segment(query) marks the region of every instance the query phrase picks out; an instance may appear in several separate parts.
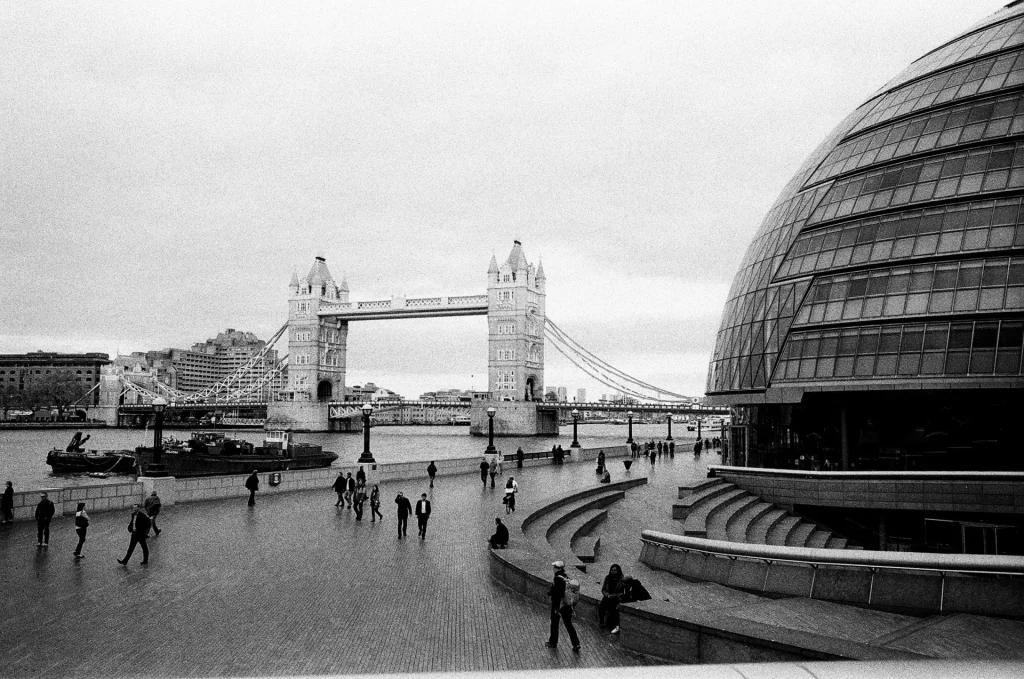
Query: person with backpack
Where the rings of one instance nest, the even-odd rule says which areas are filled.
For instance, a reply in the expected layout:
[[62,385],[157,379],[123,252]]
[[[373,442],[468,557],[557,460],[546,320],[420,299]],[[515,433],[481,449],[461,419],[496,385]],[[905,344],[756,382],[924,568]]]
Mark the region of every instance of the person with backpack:
[[78,543],[73,553],[75,559],[84,558],[82,551],[86,538],[89,519],[85,508],[86,502],[78,502],[75,518],[75,529],[79,539]]
[[149,518],[141,504],[136,503],[134,507],[128,527],[131,537],[128,549],[124,558],[116,560],[122,565],[127,565],[128,561],[133,553],[136,545],[140,545],[143,556],[142,565],[147,564],[149,553],[147,541],[151,523]]
[[549,639],[544,646],[552,649],[557,648],[559,632],[559,618],[563,622],[570,639],[573,651],[578,653],[581,649],[579,638],[572,622],[573,607],[579,601],[579,582],[568,577],[565,570],[565,565],[563,561],[559,560],[552,563],[554,571],[553,582],[548,594],[551,601],[550,617],[551,619]]

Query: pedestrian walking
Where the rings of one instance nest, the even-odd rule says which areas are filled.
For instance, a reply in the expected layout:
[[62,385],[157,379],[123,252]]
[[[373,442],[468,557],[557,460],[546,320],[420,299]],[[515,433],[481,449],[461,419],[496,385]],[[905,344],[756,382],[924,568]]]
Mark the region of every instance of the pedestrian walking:
[[597,463],[596,474],[603,474],[606,459],[603,450],[600,450],[597,459]]
[[130,542],[126,553],[123,559],[118,559],[118,563],[126,566],[135,549],[136,545],[140,546],[142,551],[143,557],[141,564],[145,566],[148,562],[149,551],[147,541],[151,522],[143,507],[139,503],[135,503],[133,511],[128,526],[128,530],[131,535]]
[[367,498],[365,483],[357,483],[353,501],[357,521],[361,521],[364,509],[362,509]]
[[507,514],[515,511],[515,506],[516,494],[518,489],[518,485],[514,478],[511,475],[505,485],[503,502],[505,505]]
[[248,489],[250,493],[248,501],[249,506],[255,506],[255,495],[259,488],[259,479],[257,470],[254,470],[250,476],[246,480],[244,486]]
[[430,488],[434,488],[434,480],[438,469],[434,461],[431,461],[427,468],[427,472],[430,480]]
[[674,458],[675,445],[675,441],[670,441],[668,445],[670,458]]
[[361,465],[357,470],[355,478],[357,487],[361,482],[365,487],[366,481],[366,475],[364,470]]
[[485,490],[487,486],[487,479],[489,471],[489,463],[485,455],[480,464],[480,474],[482,483]]
[[400,490],[397,495],[395,501],[397,505],[398,531],[398,538],[400,539],[407,534],[408,517],[412,512],[412,506],[409,500],[404,495]]
[[371,522],[375,522],[375,517],[379,516],[380,519],[383,520],[383,516],[380,511],[380,493],[378,485],[375,484],[370,495],[371,518]]
[[491,459],[488,469],[488,474],[490,478],[490,486],[492,489],[495,488],[495,478],[497,474],[497,458],[496,456]]
[[417,517],[418,525],[418,534],[421,539],[425,539],[427,525],[431,512],[431,504],[424,492],[416,505],[415,512]]
[[2,495],[0,495],[0,524],[8,524],[13,522],[13,498],[14,494],[12,482],[8,481]]
[[346,476],[344,497],[347,508],[351,508],[356,486],[356,482],[352,475],[349,471]]
[[154,488],[144,502],[144,507],[151,520],[152,528],[154,533],[154,537],[159,535],[162,530],[157,527],[156,520],[161,508],[161,501],[155,489]]
[[84,558],[82,551],[86,540],[87,530],[89,523],[89,518],[85,508],[87,503],[83,502],[78,502],[75,518],[75,530],[78,536],[78,543],[73,553],[75,558]]
[[55,512],[55,508],[53,502],[48,499],[47,493],[43,492],[40,495],[40,500],[36,507],[35,513],[35,517],[37,524],[38,547],[48,547],[50,522]]
[[559,560],[552,563],[554,571],[553,582],[548,594],[551,601],[551,608],[550,613],[551,621],[549,641],[544,645],[548,648],[557,648],[559,632],[559,618],[563,623],[570,638],[573,652],[580,652],[580,644],[578,636],[572,622],[573,607],[565,602],[566,583],[568,578],[564,569],[564,562]]
[[337,476],[331,488],[336,492],[337,500],[335,507],[338,507],[344,504],[344,494],[346,483],[343,472],[339,471]]
[[495,517],[495,521],[496,527],[495,532],[489,539],[489,544],[492,549],[503,549],[507,547],[509,540],[509,533],[508,528],[504,525],[499,517]]
[[516,453],[517,464],[517,468],[523,468],[523,463],[525,455],[523,450],[520,446]]

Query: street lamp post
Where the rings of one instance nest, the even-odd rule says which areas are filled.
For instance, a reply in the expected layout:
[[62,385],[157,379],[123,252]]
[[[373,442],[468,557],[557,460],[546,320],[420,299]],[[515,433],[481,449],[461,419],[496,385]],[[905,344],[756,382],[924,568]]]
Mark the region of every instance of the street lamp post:
[[574,408],[571,412],[573,419],[573,440],[570,447],[573,448],[579,448],[580,446],[578,439],[577,433],[578,419],[579,413],[578,409]]
[[493,407],[489,407],[486,412],[488,417],[488,445],[485,451],[486,456],[496,454],[496,450],[494,446],[494,418],[497,410]]
[[628,432],[627,443],[633,443],[632,426],[634,413],[630,410],[631,411],[627,411],[628,425]]
[[673,440],[672,433],[672,413],[670,412],[667,419],[668,428],[668,432],[666,440],[671,441]]
[[167,405],[167,401],[161,397],[155,397],[152,403],[153,412],[155,413],[153,453],[152,462],[146,470],[146,476],[155,477],[167,476],[168,474],[162,463],[162,431],[164,412]]
[[377,464],[370,450],[370,418],[373,408],[369,403],[365,403],[362,407],[364,442],[363,451],[356,464]]

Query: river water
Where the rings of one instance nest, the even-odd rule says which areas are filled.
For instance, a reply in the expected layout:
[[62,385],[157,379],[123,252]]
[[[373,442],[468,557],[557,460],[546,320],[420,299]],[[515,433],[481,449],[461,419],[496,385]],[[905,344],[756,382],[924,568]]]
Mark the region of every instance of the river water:
[[[120,482],[131,476],[112,475],[106,479],[99,479],[80,474],[54,474],[45,461],[47,452],[54,447],[64,449],[75,431],[66,429],[0,430],[0,486],[7,480],[13,481],[15,491]],[[482,454],[487,444],[486,437],[470,436],[468,426],[382,426],[371,429],[371,450],[377,462],[386,463],[456,459]],[[355,463],[363,448],[362,431],[347,433],[317,433],[296,435],[296,441],[316,443],[340,456],[334,465]],[[141,445],[152,445],[153,430],[129,429],[92,429],[83,431],[92,437],[85,445],[86,449],[132,449]],[[557,437],[500,437],[495,439],[495,447],[505,453],[513,453],[520,445],[525,452],[548,450],[556,444],[568,449],[572,441],[572,429],[570,425],[561,427],[561,435]],[[607,424],[581,425],[579,429],[579,441],[583,448],[624,445],[627,435],[627,426]],[[633,424],[633,434],[636,441],[661,440],[667,435],[665,424]],[[685,425],[677,422],[673,429],[677,450],[691,450],[695,433],[685,431]],[[258,444],[262,443],[263,431],[227,430],[228,435]],[[187,440],[191,435],[191,430],[165,430],[165,435]],[[709,431],[704,434],[709,437],[719,433]]]

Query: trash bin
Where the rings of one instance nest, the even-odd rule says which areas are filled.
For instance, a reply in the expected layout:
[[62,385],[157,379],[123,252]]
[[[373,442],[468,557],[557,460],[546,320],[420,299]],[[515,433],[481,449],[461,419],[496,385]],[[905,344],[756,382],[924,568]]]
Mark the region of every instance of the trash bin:
[[273,473],[270,473],[268,477],[268,481],[271,486],[278,486],[281,482],[281,475],[278,471]]
[[630,468],[632,463],[632,460],[623,460],[623,463],[627,472]]

